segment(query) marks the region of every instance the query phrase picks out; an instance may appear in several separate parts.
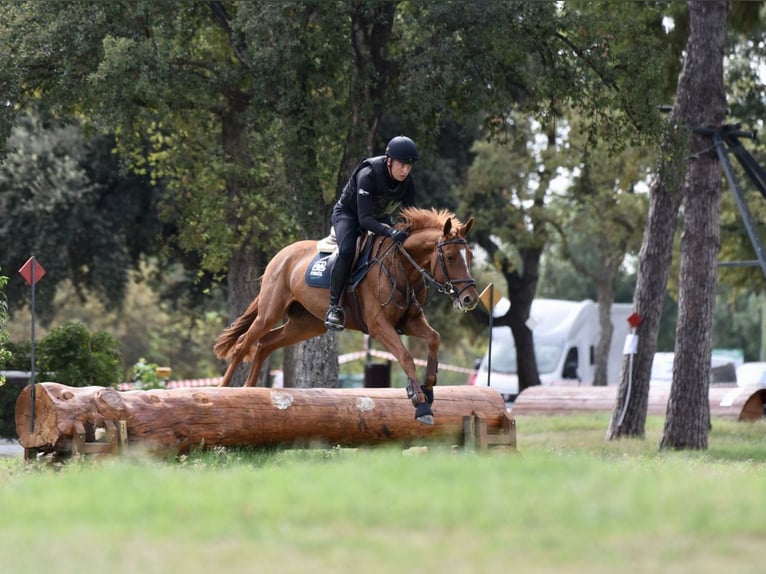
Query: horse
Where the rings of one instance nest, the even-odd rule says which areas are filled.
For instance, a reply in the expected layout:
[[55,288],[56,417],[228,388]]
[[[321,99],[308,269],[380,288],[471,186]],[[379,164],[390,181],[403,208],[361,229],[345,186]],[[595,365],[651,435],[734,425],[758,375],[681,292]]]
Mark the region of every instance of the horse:
[[[479,300],[476,284],[470,272],[473,254],[466,237],[474,222],[473,217],[463,224],[451,211],[408,207],[402,210],[397,227],[409,231],[409,237],[401,244],[385,236],[373,236],[365,273],[360,280],[354,270],[343,295],[347,328],[364,332],[383,344],[399,363],[407,378],[406,393],[415,408],[415,419],[424,424],[433,424],[433,387],[437,382],[439,333],[429,325],[423,311],[429,285],[452,299],[454,309],[466,312],[475,308]],[[214,344],[214,352],[219,359],[231,359],[219,386],[228,386],[237,367],[244,361],[253,361],[245,386],[254,386],[265,360],[273,351],[323,334],[327,330],[322,319],[329,304],[329,289],[308,285],[307,272],[318,251],[316,240],[302,240],[284,247],[268,263],[261,278],[261,290],[242,315],[223,331]],[[400,334],[422,338],[427,344],[428,356],[422,383],[418,382],[414,360],[400,339]]]

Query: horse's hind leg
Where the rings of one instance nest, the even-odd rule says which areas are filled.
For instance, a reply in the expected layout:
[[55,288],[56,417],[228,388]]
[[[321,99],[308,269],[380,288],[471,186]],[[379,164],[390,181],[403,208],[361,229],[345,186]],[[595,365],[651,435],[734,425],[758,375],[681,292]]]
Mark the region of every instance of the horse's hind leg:
[[[260,345],[260,339],[268,334],[270,327],[278,322],[286,310],[277,303],[273,303],[268,306],[260,305],[257,314],[247,329],[238,337],[231,353],[229,364],[219,386],[229,386],[235,372],[241,363],[250,357],[258,354],[258,348],[253,352],[253,345]],[[262,362],[254,363],[250,370],[245,386],[253,386],[258,377]],[[263,299],[259,296],[262,304]]]
[[326,331],[323,322],[307,312],[303,307],[289,310],[287,322],[269,332],[261,338],[257,345],[252,367],[245,386],[254,386],[261,369],[265,361],[275,350],[295,344],[322,334]]

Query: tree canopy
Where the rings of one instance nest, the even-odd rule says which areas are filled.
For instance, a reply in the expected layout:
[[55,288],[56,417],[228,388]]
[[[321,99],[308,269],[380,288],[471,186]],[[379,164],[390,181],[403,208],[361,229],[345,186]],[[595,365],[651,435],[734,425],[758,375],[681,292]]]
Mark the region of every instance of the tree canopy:
[[[54,269],[80,286],[111,296],[124,286],[124,270],[135,264],[138,255],[156,248],[153,239],[161,228],[164,253],[180,248],[189,262],[226,283],[230,316],[237,316],[258,291],[258,277],[269,258],[289,241],[326,232],[329,208],[358,160],[380,152],[387,138],[406,131],[422,148],[420,199],[476,217],[475,237],[506,280],[513,305],[505,323],[517,326],[517,342],[532,339],[523,326],[537,288],[542,255],[554,237],[565,254],[570,240],[600,231],[619,248],[604,243],[601,271],[612,273],[619,254],[630,251],[634,241],[601,222],[619,223],[630,196],[623,183],[633,181],[644,165],[631,150],[652,148],[659,156],[661,177],[679,156],[659,147],[664,126],[659,107],[672,97],[690,20],[680,4],[650,3],[498,1],[426,2],[359,0],[213,0],[191,3],[181,0],[74,0],[65,3],[36,0],[0,0],[4,16],[0,24],[0,88],[7,98],[0,110],[0,133],[6,137],[33,121],[52,122],[40,137],[0,139],[6,159],[0,200],[23,230],[17,234],[14,253],[49,248]],[[106,165],[125,176],[106,181],[86,165]],[[743,95],[753,76],[743,58],[737,62]],[[741,95],[736,108],[758,110],[751,96]],[[42,225],[54,231],[45,243],[30,230]],[[562,192],[554,182],[564,172],[570,185]],[[677,26],[670,32],[662,23],[671,14]],[[524,382],[535,384],[534,360]],[[744,55],[758,49],[757,43],[740,48]],[[39,170],[45,155],[52,165]],[[43,206],[54,206],[54,217]]]

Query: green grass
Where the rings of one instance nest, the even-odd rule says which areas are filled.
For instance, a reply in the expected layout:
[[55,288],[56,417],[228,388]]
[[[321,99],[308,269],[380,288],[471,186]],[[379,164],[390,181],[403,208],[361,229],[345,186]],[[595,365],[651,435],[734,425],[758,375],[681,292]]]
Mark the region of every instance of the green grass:
[[398,449],[287,451],[277,452],[211,451],[173,462],[125,458],[116,460],[72,462],[63,467],[25,465],[17,459],[0,459],[0,569],[9,573],[106,571],[110,574],[257,572],[280,573],[480,573],[517,571],[527,573],[676,572],[760,572],[766,529],[766,423],[715,422],[707,452],[658,452],[662,419],[649,418],[646,439],[605,442],[608,416],[518,417],[518,454],[474,454],[439,448],[412,457]]

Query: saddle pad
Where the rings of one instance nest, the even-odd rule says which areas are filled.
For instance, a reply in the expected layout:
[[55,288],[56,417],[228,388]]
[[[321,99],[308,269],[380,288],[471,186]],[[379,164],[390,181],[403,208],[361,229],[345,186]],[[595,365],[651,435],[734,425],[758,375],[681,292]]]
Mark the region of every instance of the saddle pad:
[[305,275],[305,280],[308,286],[323,288],[329,288],[331,272],[334,262],[337,257],[337,252],[331,253],[325,253],[319,252],[314,257],[308,266]]
[[[329,289],[332,269],[337,258],[338,252],[336,251],[332,253],[317,253],[307,267],[305,274],[305,281],[308,286]],[[368,242],[364,249],[360,254],[352,269],[350,276],[350,283],[355,286],[362,280],[367,273],[373,242]]]

